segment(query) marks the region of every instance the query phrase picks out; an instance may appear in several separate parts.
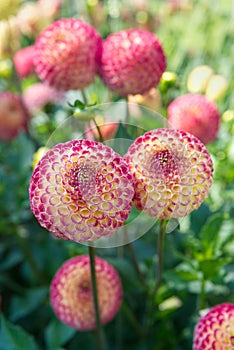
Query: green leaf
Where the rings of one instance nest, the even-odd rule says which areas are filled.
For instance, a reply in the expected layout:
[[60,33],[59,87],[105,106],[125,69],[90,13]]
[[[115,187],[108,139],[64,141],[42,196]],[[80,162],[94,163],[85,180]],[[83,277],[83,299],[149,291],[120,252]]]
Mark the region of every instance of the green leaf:
[[223,258],[213,259],[208,260],[204,260],[199,262],[200,269],[203,273],[205,280],[212,280],[213,278],[218,277],[219,273],[221,267],[229,263],[232,259],[231,257],[227,257]]
[[76,332],[76,330],[65,325],[58,320],[56,319],[52,321],[51,321],[47,327],[45,331],[45,339],[47,346],[48,350],[57,350],[60,348],[73,337]]
[[[24,349],[37,350],[39,349],[36,343],[31,335],[30,335],[24,330],[19,326],[17,326],[13,324],[6,320],[3,314],[2,314],[0,318],[1,323],[0,336],[0,349],[9,350],[22,350]],[[3,345],[4,343],[4,347],[2,347]]]
[[72,108],[83,110],[85,109],[85,104],[81,101],[77,99],[78,100],[73,101],[75,102],[73,103],[68,102],[68,105]]
[[29,290],[24,297],[15,297],[12,302],[11,307],[10,320],[15,321],[27,315],[38,307],[41,303],[45,297],[48,292],[48,288],[35,288]]
[[204,254],[207,259],[209,259],[213,257],[217,257],[220,253],[219,236],[220,231],[224,218],[222,213],[218,213],[209,217],[202,229],[200,233],[201,242]]

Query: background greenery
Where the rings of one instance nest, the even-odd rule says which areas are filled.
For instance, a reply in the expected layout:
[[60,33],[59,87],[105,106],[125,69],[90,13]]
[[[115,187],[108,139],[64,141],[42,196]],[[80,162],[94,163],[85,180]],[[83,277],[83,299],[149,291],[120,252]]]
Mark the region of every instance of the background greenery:
[[[164,246],[164,264],[163,281],[153,301],[144,285],[153,286],[157,262],[157,237],[159,226],[157,222],[148,232],[129,246],[107,249],[98,249],[97,254],[112,263],[120,273],[124,290],[124,300],[121,310],[115,319],[104,327],[110,349],[122,350],[188,350],[192,348],[192,339],[194,326],[199,316],[199,310],[225,301],[234,302],[234,117],[228,119],[222,118],[221,127],[217,140],[208,146],[215,166],[215,177],[209,198],[195,211],[181,221],[174,231],[166,235]],[[89,252],[86,246],[53,238],[48,232],[40,227],[29,208],[28,185],[32,170],[33,155],[39,146],[44,146],[53,130],[72,113],[67,105],[59,106],[50,104],[32,118],[29,135],[21,134],[11,142],[0,142],[0,281],[1,311],[0,350],[44,349],[51,350],[95,349],[95,339],[92,332],[78,332],[62,324],[55,316],[50,306],[48,297],[50,281],[63,262],[72,256]],[[217,103],[221,114],[234,108],[233,76],[234,66],[234,3],[230,0],[213,2],[209,0],[191,1],[146,1],[146,6],[138,5],[144,1],[71,1],[64,1],[58,17],[71,16],[82,18],[95,25],[103,37],[114,31],[131,27],[146,28],[156,33],[161,41],[167,57],[167,70],[177,73],[177,83],[170,88],[161,90],[164,103],[160,113],[166,116],[166,106],[174,98],[187,92],[186,80],[191,70],[202,63],[208,65],[228,80],[228,91]],[[101,103],[119,98],[110,95],[98,79],[87,90],[89,97]],[[14,80],[1,78],[0,87],[15,90]],[[21,80],[23,89],[37,80],[34,76]],[[132,248],[137,258],[143,283],[132,261]],[[25,36],[22,40],[22,47],[33,43],[33,39]],[[147,128],[155,128],[154,121]],[[182,4],[176,9],[174,3]]]

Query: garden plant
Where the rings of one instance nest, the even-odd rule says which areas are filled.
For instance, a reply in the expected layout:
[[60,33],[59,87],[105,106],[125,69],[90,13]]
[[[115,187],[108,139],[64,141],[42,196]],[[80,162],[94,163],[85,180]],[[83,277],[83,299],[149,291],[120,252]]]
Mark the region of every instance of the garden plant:
[[80,0],[1,0],[0,5],[0,282],[0,350],[132,350],[234,350],[234,97],[233,93],[234,47],[234,9],[232,0],[214,3],[208,0],[136,0]]

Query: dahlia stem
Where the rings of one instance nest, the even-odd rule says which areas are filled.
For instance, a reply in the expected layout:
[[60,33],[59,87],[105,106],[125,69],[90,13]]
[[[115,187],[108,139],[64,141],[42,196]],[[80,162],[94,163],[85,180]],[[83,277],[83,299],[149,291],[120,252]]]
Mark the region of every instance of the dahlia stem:
[[94,307],[96,322],[96,327],[97,343],[99,350],[107,350],[107,345],[106,341],[101,322],[99,309],[98,296],[95,266],[95,248],[90,246],[89,247],[90,267],[91,277],[92,289],[93,297]]
[[87,108],[88,104],[88,99],[84,90],[81,90],[81,94],[83,99],[84,104]]
[[162,220],[160,222],[160,228],[158,236],[158,242],[157,246],[158,258],[157,270],[156,277],[157,278],[154,290],[154,295],[155,295],[162,281],[163,262],[164,249],[164,239],[165,233],[166,221]]
[[95,119],[94,117],[93,121],[98,132],[99,137],[99,141],[102,142],[104,142],[104,139],[101,132],[100,128]]

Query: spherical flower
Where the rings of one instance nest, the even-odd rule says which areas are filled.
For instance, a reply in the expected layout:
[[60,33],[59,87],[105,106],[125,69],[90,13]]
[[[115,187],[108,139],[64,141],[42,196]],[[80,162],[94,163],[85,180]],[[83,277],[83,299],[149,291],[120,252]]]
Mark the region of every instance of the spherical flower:
[[29,120],[29,116],[26,110],[23,105],[21,100],[19,96],[9,91],[2,91],[0,94],[0,140],[10,140],[16,137],[20,131],[26,130],[27,122]]
[[209,80],[214,73],[212,68],[206,65],[200,65],[196,67],[190,72],[190,73],[187,80],[187,87],[189,92],[194,93],[204,93],[206,89]]
[[227,303],[223,303],[216,306],[212,308],[203,316],[199,320],[196,326],[194,331],[193,346],[193,350],[209,350],[213,349],[226,350],[233,350],[234,346],[234,304]]
[[25,104],[30,112],[33,113],[37,112],[39,109],[43,108],[46,104],[51,103],[58,103],[64,100],[64,92],[60,91],[59,91],[48,85],[44,83],[40,82],[39,82],[28,86],[24,91],[23,94],[23,99]]
[[[67,260],[57,272],[52,281],[50,289],[50,297],[52,308],[59,319],[64,323],[72,327],[81,331],[87,331],[96,328],[96,324],[93,300],[92,291],[92,286],[90,272],[90,263],[89,256],[81,255]],[[111,265],[101,258],[95,257],[95,263],[97,286],[97,290],[101,323],[104,324],[112,320],[120,307],[122,299],[122,286],[121,281],[117,272]]]
[[15,53],[13,60],[16,71],[18,73],[19,77],[23,78],[28,76],[34,72],[34,65],[33,61],[34,53],[34,46],[32,45],[21,49]]
[[62,90],[77,89],[83,89],[93,82],[98,66],[98,62],[101,54],[102,40],[99,34],[93,27],[81,20],[73,18],[67,18],[58,20],[52,24],[40,34],[35,43],[35,56],[34,58],[35,70],[39,77],[55,88]]
[[204,95],[196,94],[186,94],[179,97],[172,101],[168,107],[168,121],[170,126],[174,129],[180,129],[191,133],[201,140],[205,144],[214,141],[217,135],[219,130],[220,120],[220,116],[219,112],[215,103],[207,99]]
[[160,78],[166,67],[166,61],[162,46],[156,35],[146,30],[130,29],[111,34],[104,40],[102,53],[100,73],[104,83],[114,92],[120,95],[125,96],[129,94],[142,94],[148,91],[159,83]]
[[65,239],[69,239],[77,242],[92,241],[102,237],[108,236],[115,232],[123,223],[127,218],[132,206],[132,200],[134,193],[131,176],[126,162],[115,152],[109,147],[98,142],[86,140],[73,140],[65,143],[56,145],[43,157],[37,165],[32,175],[29,191],[30,195],[31,209],[41,225],[49,230],[56,236]]
[[212,174],[213,168],[210,156],[204,145],[194,136],[186,132],[162,128],[147,132],[142,136],[138,137],[130,147],[124,158],[129,165],[133,177],[135,192],[134,199],[134,203],[137,209],[143,210],[150,216],[160,219],[179,218],[184,216],[200,206],[200,205],[208,195],[210,187],[212,183]]

